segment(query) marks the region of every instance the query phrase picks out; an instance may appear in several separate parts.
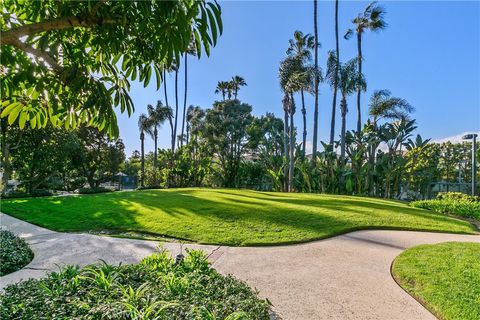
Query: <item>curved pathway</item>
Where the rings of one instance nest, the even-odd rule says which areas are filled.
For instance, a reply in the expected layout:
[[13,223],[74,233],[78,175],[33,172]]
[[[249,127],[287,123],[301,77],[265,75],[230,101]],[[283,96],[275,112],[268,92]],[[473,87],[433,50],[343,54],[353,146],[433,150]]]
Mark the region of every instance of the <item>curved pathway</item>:
[[[421,232],[368,230],[354,232],[328,239],[304,244],[272,247],[229,247],[205,245],[185,245],[185,247],[201,249],[208,253],[214,268],[225,274],[231,273],[259,290],[261,296],[270,299],[276,312],[284,319],[383,319],[434,319],[436,318],[405,292],[395,283],[390,274],[390,267],[393,260],[398,254],[407,248],[421,244],[454,241],[480,242],[480,235],[459,235]],[[23,269],[0,278],[0,287],[31,277],[42,277],[45,273],[65,264],[76,264],[83,265],[97,262],[101,259],[111,263],[135,263],[154,251],[157,246],[157,242],[114,238],[85,234],[59,233],[38,227],[0,213],[1,226],[19,235],[27,240],[35,254],[33,261]],[[181,246],[177,243],[165,243],[164,247],[174,254],[179,252]]]

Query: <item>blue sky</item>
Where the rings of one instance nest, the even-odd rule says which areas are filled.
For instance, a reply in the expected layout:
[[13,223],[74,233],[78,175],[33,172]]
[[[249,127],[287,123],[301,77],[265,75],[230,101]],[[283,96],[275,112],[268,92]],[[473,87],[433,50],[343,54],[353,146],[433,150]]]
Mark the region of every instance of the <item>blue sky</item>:
[[[367,33],[363,39],[364,71],[369,89],[362,96],[363,119],[366,119],[369,97],[374,90],[389,89],[394,96],[405,98],[416,108],[415,116],[418,124],[417,132],[425,138],[441,139],[468,131],[480,131],[480,2],[440,1],[383,1],[389,28],[379,33]],[[278,63],[283,57],[295,30],[313,33],[313,1],[221,1],[224,33],[208,59],[203,54],[200,60],[193,58],[189,59],[189,89],[187,103],[207,108],[219,97],[213,93],[218,80],[229,80],[234,74],[244,77],[248,85],[239,91],[239,98],[244,102],[251,104],[255,115],[273,112],[278,116],[282,117],[281,94],[278,82]],[[119,114],[120,137],[124,140],[128,157],[134,149],[139,149],[138,115],[146,111],[147,104],[155,104],[158,99],[164,101],[163,90],[156,92],[153,82],[147,89],[137,83],[132,83],[131,95],[137,111],[130,118],[125,114]],[[319,37],[322,47],[319,52],[319,64],[324,70],[328,50],[335,49],[334,1],[319,1]],[[319,138],[328,141],[332,93],[327,84],[321,84],[319,103]],[[368,2],[360,1],[339,1],[339,29],[341,36],[351,25],[351,19],[365,8]],[[342,38],[340,44],[340,54],[342,61],[356,56],[356,43],[354,39],[346,40]],[[308,128],[308,140],[312,139],[313,96],[306,99]],[[349,98],[348,130],[355,127],[356,115],[355,96]],[[169,146],[169,127],[167,123],[160,132],[160,148]],[[169,103],[174,106],[174,76],[170,75],[167,80],[169,87]],[[179,106],[183,106],[183,73],[179,80]],[[149,138],[146,144],[146,151],[153,151],[153,144]],[[301,125],[301,113],[296,113],[296,125]],[[337,136],[339,133],[339,119],[337,119]]]

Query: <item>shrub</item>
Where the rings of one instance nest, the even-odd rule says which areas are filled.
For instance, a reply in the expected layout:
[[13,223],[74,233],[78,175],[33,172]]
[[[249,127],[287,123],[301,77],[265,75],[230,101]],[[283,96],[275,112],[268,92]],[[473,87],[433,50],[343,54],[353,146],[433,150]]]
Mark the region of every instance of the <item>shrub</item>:
[[437,199],[431,200],[423,200],[411,202],[410,205],[417,208],[421,208],[431,210],[440,213],[480,219],[480,201],[476,201],[478,197],[469,196],[461,193],[455,193],[439,193]]
[[30,193],[29,193],[22,191],[12,191],[7,194],[2,195],[2,198],[6,199],[13,198],[22,198],[35,197],[52,196],[53,192],[49,190],[45,189],[36,189],[38,190],[34,190]]
[[81,194],[91,194],[100,193],[113,192],[114,190],[103,187],[97,187],[93,188],[82,188],[78,189],[78,193]]
[[439,192],[437,195],[436,199],[441,200],[456,200],[461,201],[476,202],[480,202],[480,197],[478,196],[472,196],[464,193],[458,192]]
[[0,276],[2,276],[11,273],[20,269],[29,263],[33,258],[33,253],[24,240],[16,236],[12,233],[8,231],[4,230],[0,230]]
[[162,251],[146,258],[140,263],[136,265],[113,266],[105,264],[98,266],[88,266],[82,269],[70,266],[57,273],[52,273],[42,280],[31,280],[8,286],[0,296],[0,318],[23,319],[156,319],[269,319],[267,302],[258,298],[256,294],[244,283],[229,276],[222,276],[209,266],[205,255],[200,251],[189,251],[183,261],[176,264],[166,251]]

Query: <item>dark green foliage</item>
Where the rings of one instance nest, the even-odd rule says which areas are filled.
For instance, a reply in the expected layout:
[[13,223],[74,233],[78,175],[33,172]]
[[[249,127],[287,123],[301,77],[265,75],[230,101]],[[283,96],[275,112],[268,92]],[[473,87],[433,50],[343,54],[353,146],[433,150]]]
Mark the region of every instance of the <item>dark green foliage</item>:
[[31,193],[20,191],[14,191],[10,192],[7,194],[2,196],[2,198],[6,199],[11,198],[21,198],[36,197],[51,196],[53,195],[52,191],[45,189],[35,189],[37,190],[32,190],[32,192]]
[[269,319],[267,302],[258,298],[256,294],[244,283],[230,276],[223,276],[210,267],[204,253],[200,251],[188,251],[186,258],[177,265],[165,250],[145,258],[140,264],[114,267],[106,264],[99,266],[88,266],[82,269],[70,266],[57,273],[53,273],[40,280],[31,280],[7,287],[5,291],[0,297],[0,318],[6,319],[132,319],[233,319],[236,315],[241,319]]
[[428,209],[440,213],[449,214],[478,219],[480,219],[480,204],[479,197],[466,195],[461,193],[455,192],[451,192],[449,193],[439,193],[437,199],[416,201],[412,202],[411,206],[418,208]]
[[[2,276],[11,273],[20,269],[29,263],[33,258],[33,253],[24,240],[16,236],[12,233],[8,231],[4,230],[0,230],[0,276]],[[2,315],[0,318],[8,319]]]
[[90,194],[99,193],[111,192],[115,191],[107,188],[101,187],[96,187],[94,188],[80,188],[78,191],[79,194]]

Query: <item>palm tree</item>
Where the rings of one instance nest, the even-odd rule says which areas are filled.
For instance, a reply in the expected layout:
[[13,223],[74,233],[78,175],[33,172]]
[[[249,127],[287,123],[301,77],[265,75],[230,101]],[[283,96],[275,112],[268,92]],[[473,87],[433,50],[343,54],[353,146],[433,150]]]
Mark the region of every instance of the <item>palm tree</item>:
[[[196,48],[194,43],[191,43],[188,48],[186,54],[185,52],[184,61],[184,73],[184,97],[183,114],[182,121],[181,136],[184,137],[184,132],[186,119],[187,99],[188,74],[188,55],[196,56]],[[181,139],[180,146],[183,146],[183,139]]]
[[[313,36],[309,34],[304,35],[302,32],[298,30],[294,32],[294,38],[289,40],[290,47],[287,50],[287,55],[292,57],[296,57],[302,61],[302,63],[306,63],[311,61],[311,50],[314,49],[314,45],[315,41]],[[306,111],[304,97],[304,90],[312,91],[313,85],[308,80],[300,90],[302,103],[302,109],[301,109],[303,120],[303,128],[302,151],[303,155],[305,155],[306,138],[307,134],[306,123]]]
[[149,105],[147,106],[148,116],[150,122],[153,129],[151,132],[146,132],[151,135],[154,140],[154,155],[153,164],[155,175],[158,164],[157,166],[158,161],[157,157],[158,147],[157,149],[158,135],[158,130],[163,123],[168,119],[171,119],[173,115],[172,109],[168,106],[164,106],[159,99],[156,106]]
[[399,120],[403,118],[407,119],[410,113],[414,112],[414,108],[404,99],[396,97],[392,97],[390,90],[376,90],[373,94],[370,99],[369,110],[369,114],[373,119],[373,124],[376,128],[378,120],[382,118],[395,120]]
[[145,171],[145,153],[144,146],[145,132],[150,135],[153,135],[152,128],[152,123],[150,119],[147,115],[142,113],[139,117],[138,122],[138,126],[140,131],[141,149],[141,177],[140,179],[141,187],[144,187]]
[[332,87],[336,82],[340,91],[342,96],[340,104],[342,121],[341,128],[341,153],[340,157],[343,165],[345,158],[345,146],[346,124],[346,115],[348,111],[347,106],[347,97],[353,93],[359,88],[365,91],[366,85],[365,80],[362,74],[358,73],[357,67],[358,61],[357,59],[351,59],[344,64],[340,63],[336,57],[334,52],[330,51],[329,54],[327,73],[327,79]]
[[[362,13],[361,13],[354,19],[352,21],[355,26],[355,30],[349,29],[345,35],[345,39],[349,39],[355,31],[357,38],[358,62],[358,73],[362,75],[362,62],[363,58],[362,53],[362,36],[365,31],[368,30],[375,32],[377,32],[386,28],[387,24],[384,19],[385,12],[384,8],[378,5],[376,0],[368,5]],[[362,88],[358,87],[357,90],[357,111],[358,115],[357,120],[357,132],[360,132],[361,128],[361,106],[360,101]]]
[[175,118],[173,140],[172,149],[173,154],[175,151],[175,140],[177,137],[178,114],[179,105],[178,104],[178,81],[179,65],[179,61],[177,61],[174,67],[175,75],[175,113],[174,120]]
[[[303,87],[304,82],[307,80],[312,73],[311,68],[305,68],[301,59],[295,56],[291,57],[287,57],[281,62],[279,70],[279,77],[281,89],[284,93],[283,106],[286,113],[285,121],[288,122],[288,115],[290,119],[289,137],[290,136],[288,149],[290,153],[288,157],[289,167],[288,191],[293,191],[294,157],[295,144],[294,133],[294,115],[296,111],[294,97],[294,93],[299,92]],[[288,130],[284,132],[287,134]]]
[[[318,74],[315,78],[314,85],[315,100],[314,109],[314,118],[313,141],[313,148],[312,153],[313,155],[312,160],[314,161],[317,151],[318,129],[318,103],[319,87],[319,83],[320,79],[319,79]],[[317,13],[318,7],[318,1],[314,0],[314,66],[315,70],[318,70],[318,43],[319,45],[318,36]]]
[[225,81],[218,81],[215,91],[216,94],[221,93],[223,101],[225,101],[226,96],[227,92],[230,99],[231,95],[231,87],[229,82]]
[[238,92],[241,87],[243,86],[247,86],[247,84],[244,79],[240,76],[237,75],[231,78],[233,79],[230,82],[231,87],[233,92],[234,98],[235,99],[237,99]]
[[[387,90],[376,90],[370,98],[369,109],[369,115],[373,118],[371,122],[373,132],[377,133],[378,129],[378,121],[383,118],[393,120],[408,119],[409,113],[413,112],[414,108],[404,99],[391,96],[391,92]],[[369,176],[369,192],[372,196],[373,188],[373,172],[376,166],[376,160],[375,158],[380,141],[377,138],[371,141],[368,150],[368,160],[370,165]]]
[[188,145],[190,136],[191,133],[196,135],[198,133],[201,122],[205,115],[205,111],[198,106],[196,106],[190,105],[188,108],[186,118],[186,142]]
[[[333,87],[333,91],[332,112],[331,120],[330,137],[330,144],[332,147],[334,143],[335,129],[336,107],[337,93],[338,83],[337,85],[338,71],[338,63],[336,66],[335,73],[335,75]],[[339,1],[337,0],[335,2],[335,32],[336,46],[336,50],[337,64],[340,59],[339,44],[338,19],[338,7]]]

